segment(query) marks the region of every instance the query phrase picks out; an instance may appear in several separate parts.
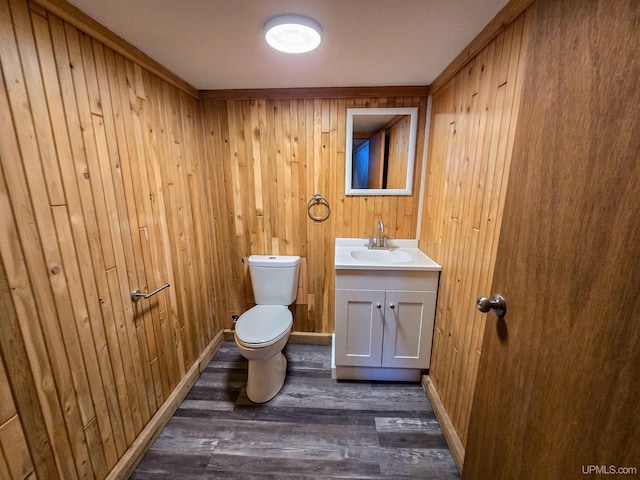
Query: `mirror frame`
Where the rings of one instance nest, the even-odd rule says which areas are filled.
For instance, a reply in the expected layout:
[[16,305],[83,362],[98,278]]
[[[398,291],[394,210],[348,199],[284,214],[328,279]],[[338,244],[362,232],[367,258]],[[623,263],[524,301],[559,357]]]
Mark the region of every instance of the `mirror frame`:
[[[361,195],[411,195],[415,162],[417,135],[418,113],[418,107],[398,107],[394,108],[347,108],[346,129],[345,168],[345,194],[350,196]],[[354,115],[410,115],[410,129],[407,174],[405,188],[395,189],[356,189],[352,187],[353,161],[353,127]]]

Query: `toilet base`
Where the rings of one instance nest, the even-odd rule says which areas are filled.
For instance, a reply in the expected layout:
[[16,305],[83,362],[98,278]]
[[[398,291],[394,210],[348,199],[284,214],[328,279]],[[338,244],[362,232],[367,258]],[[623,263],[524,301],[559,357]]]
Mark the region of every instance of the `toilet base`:
[[272,399],[281,389],[285,381],[286,373],[287,361],[282,351],[286,344],[290,333],[289,329],[276,343],[264,347],[256,348],[252,348],[242,345],[236,336],[236,346],[243,357],[248,360],[248,374],[246,391],[249,399],[255,403],[264,403]]
[[249,399],[255,403],[265,403],[272,399],[281,389],[285,382],[287,361],[285,356],[280,352],[265,361],[255,360],[249,360],[248,365],[248,375],[246,391]]

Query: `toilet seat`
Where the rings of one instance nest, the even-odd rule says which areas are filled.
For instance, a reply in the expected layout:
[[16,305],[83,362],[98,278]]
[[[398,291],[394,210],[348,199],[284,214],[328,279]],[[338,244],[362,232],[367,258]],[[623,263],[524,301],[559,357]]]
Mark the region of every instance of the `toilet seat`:
[[266,347],[275,343],[288,334],[293,322],[293,317],[289,309],[283,305],[256,305],[240,316],[236,324],[235,335],[237,340],[243,345],[250,348],[255,348]]

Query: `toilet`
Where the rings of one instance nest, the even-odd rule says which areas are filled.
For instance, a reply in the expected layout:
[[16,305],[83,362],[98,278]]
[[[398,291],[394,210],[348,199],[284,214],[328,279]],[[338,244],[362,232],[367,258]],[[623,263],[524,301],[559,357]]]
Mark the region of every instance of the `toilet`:
[[300,256],[283,256],[251,255],[248,260],[250,274],[256,305],[240,316],[236,323],[235,332],[235,340],[238,350],[248,361],[247,397],[254,403],[263,403],[272,399],[281,389],[285,381],[287,360],[281,352],[288,340],[293,322],[293,316],[287,305],[294,303],[297,293],[300,260]]

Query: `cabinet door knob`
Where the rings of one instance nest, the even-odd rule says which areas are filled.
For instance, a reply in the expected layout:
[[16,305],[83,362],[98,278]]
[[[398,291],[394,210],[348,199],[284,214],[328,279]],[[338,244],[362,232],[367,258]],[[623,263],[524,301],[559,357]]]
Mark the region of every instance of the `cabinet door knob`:
[[382,305],[379,303],[377,303],[376,308],[381,309]]
[[389,305],[391,309],[395,309],[395,304],[392,303]]

